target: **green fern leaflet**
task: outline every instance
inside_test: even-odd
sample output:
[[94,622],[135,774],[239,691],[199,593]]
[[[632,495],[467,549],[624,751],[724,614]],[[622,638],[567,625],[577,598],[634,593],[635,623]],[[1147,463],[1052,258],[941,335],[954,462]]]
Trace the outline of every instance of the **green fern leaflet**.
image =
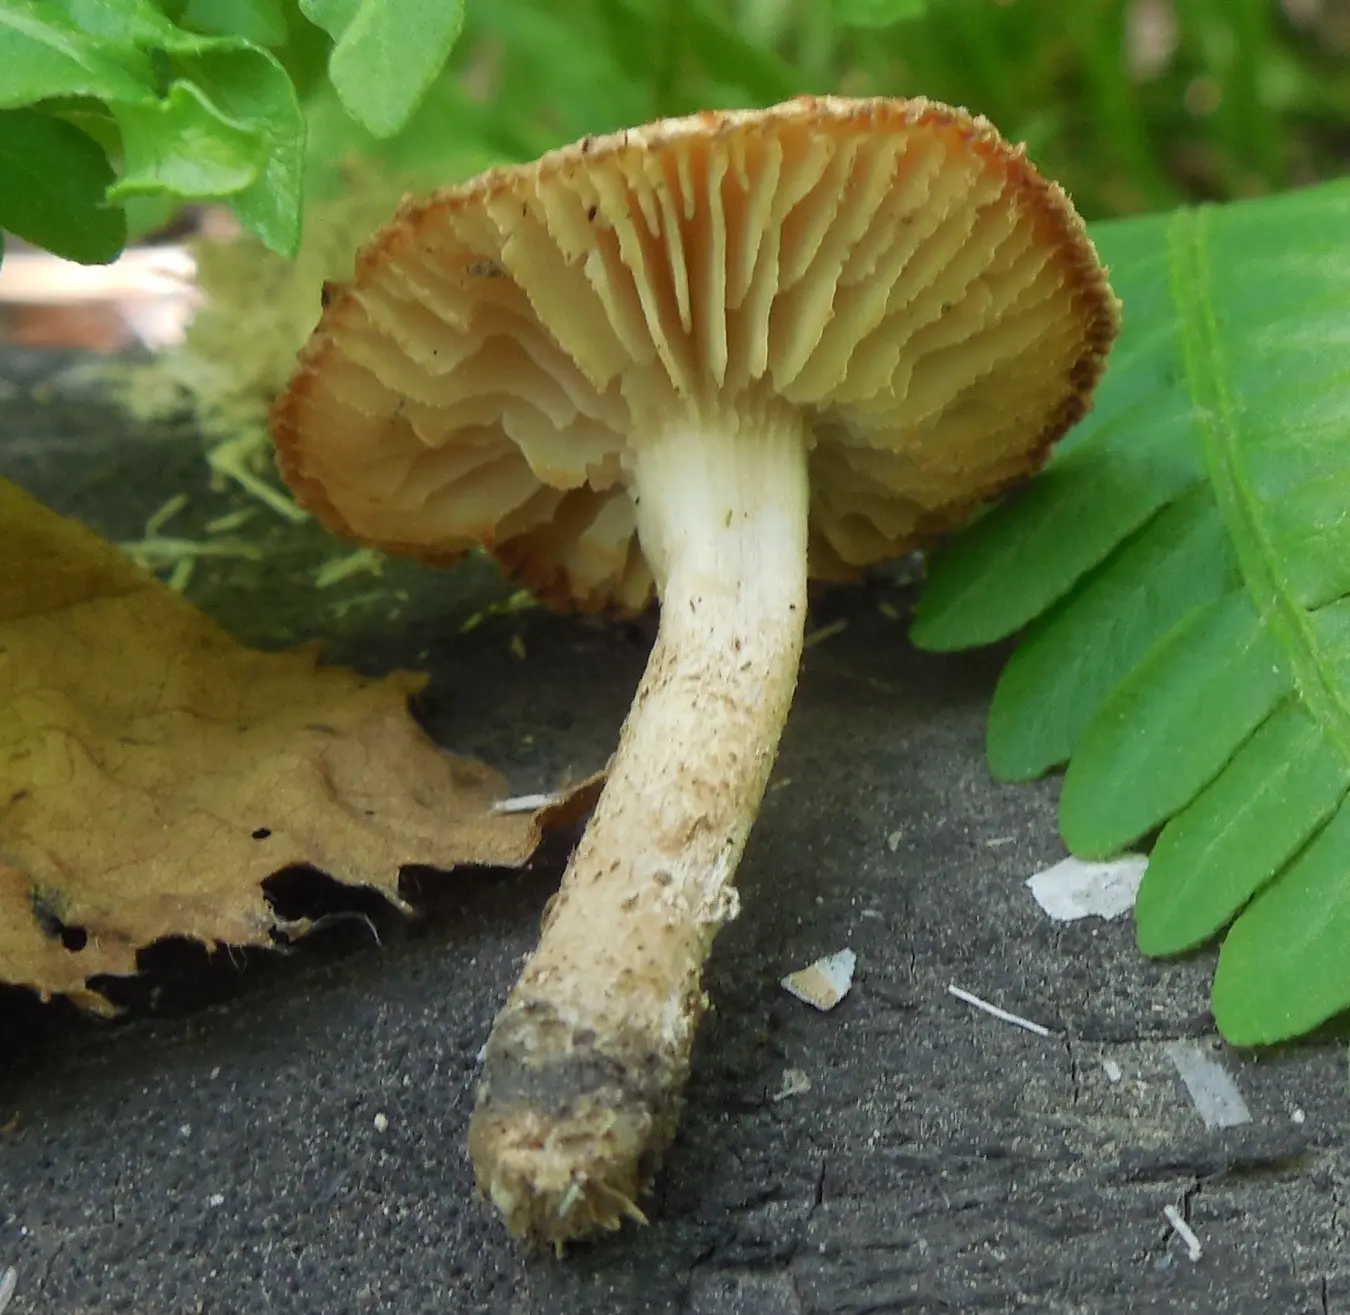
[[1176,955],[1224,933],[1212,994],[1219,1029],[1236,1044],[1262,1044],[1300,1035],[1350,1007],[1350,233],[1350,182],[1270,198],[1100,225],[1093,233],[1125,306],[1125,326],[1093,413],[1023,496],[986,516],[935,558],[912,636],[930,650],[968,647],[1023,633],[995,694],[987,733],[991,767],[1002,779],[1027,780],[1068,762],[1059,811],[1062,834],[1072,852],[1106,856],[1161,829],[1135,910],[1139,944],[1150,955]]

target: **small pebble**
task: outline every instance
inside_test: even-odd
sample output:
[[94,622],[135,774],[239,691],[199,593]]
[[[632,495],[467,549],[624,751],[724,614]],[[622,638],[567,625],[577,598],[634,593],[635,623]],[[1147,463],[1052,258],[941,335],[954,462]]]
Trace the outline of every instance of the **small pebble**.
[[389,1125],[389,1121],[387,1115],[383,1112],[377,1112],[374,1117],[374,1125],[377,1132],[382,1133],[387,1132]]

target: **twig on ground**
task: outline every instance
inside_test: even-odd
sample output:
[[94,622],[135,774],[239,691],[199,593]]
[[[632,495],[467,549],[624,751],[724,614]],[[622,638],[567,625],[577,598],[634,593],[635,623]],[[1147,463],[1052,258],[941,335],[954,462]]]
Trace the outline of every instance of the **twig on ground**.
[[996,1018],[1043,1037],[1049,1037],[1052,1033],[1045,1026],[1004,1010],[953,984],[949,984],[947,990],[950,995]]

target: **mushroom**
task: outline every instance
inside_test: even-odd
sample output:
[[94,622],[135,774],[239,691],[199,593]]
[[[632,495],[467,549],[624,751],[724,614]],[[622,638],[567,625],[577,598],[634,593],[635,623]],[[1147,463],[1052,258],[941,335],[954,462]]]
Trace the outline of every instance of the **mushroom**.
[[660,597],[660,629],[594,815],[543,918],[542,939],[492,1029],[468,1143],[479,1185],[514,1233],[555,1245],[644,1217],[636,1203],[673,1132],[704,997],[700,975],[716,931],[738,911],[732,880],[764,792],[797,679],[810,576],[838,581],[934,539],[1043,463],[1053,442],[1084,414],[1118,324],[1118,305],[1073,206],[983,119],[925,100],[803,98],[761,111],[708,112],[592,139],[406,203],[358,256],[354,281],[334,290],[272,422],[281,468],[293,491],[334,531],[387,550],[445,562],[480,544],[546,601],[559,606],[633,613]]

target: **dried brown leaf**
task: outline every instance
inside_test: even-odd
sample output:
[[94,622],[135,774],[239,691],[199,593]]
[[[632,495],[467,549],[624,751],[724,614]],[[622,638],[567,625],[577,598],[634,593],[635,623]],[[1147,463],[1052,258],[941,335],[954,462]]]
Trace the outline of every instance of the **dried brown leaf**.
[[493,814],[490,805],[506,791],[498,775],[479,762],[442,753],[409,716],[405,703],[424,678],[404,671],[376,680],[320,665],[318,647],[264,654],[240,646],[187,602],[125,560],[113,547],[0,480],[0,978],[106,1010],[106,1000],[88,985],[94,975],[134,973],[138,949],[168,935],[239,944],[268,944],[278,924],[259,883],[289,864],[311,864],[344,882],[374,887],[396,902],[399,871],[403,865],[520,864],[530,857],[543,826],[585,804],[584,797],[540,814]]

